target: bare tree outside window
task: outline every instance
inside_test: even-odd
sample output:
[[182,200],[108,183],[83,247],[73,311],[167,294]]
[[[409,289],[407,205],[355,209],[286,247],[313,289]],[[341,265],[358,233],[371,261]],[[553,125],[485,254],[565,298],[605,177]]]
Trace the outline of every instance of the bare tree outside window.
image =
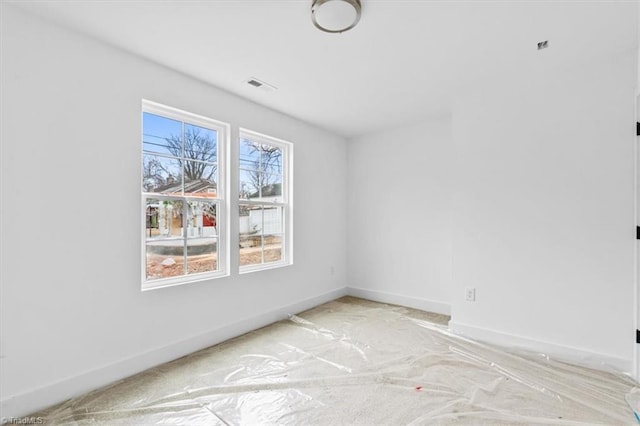
[[261,193],[266,187],[281,182],[282,166],[282,152],[281,148],[256,142],[249,140],[243,140],[244,144],[251,158],[244,161],[243,167],[247,168],[246,178],[241,185],[241,198],[255,198],[263,196]]
[[217,144],[214,138],[207,132],[202,132],[201,128],[196,126],[186,125],[184,135],[184,157],[182,152],[183,146],[183,142],[180,136],[173,135],[166,139],[168,151],[177,158],[177,160],[184,172],[185,179],[189,181],[201,179],[214,180],[217,169]]
[[167,184],[167,175],[168,171],[164,164],[158,157],[145,155],[143,158],[143,189],[147,192],[151,192],[156,188],[163,186]]
[[191,125],[185,125],[184,138],[184,144],[181,135],[173,135],[163,138],[161,147],[164,153],[170,154],[173,158],[145,154],[143,160],[143,189],[148,192],[155,192],[156,189],[180,183],[184,174],[185,183],[201,180],[209,181],[214,187],[217,182],[217,142],[212,131]]

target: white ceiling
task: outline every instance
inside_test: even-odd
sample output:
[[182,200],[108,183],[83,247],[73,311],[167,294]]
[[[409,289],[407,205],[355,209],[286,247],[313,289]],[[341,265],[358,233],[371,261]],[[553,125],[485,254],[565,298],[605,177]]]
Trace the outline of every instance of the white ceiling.
[[[484,78],[507,76],[526,79],[531,70],[604,58],[613,53],[636,47],[638,1],[508,1],[362,0],[362,19],[356,28],[343,34],[327,34],[315,29],[310,20],[311,0],[155,1],[54,1],[16,1],[20,7],[254,101],[347,137],[351,137],[448,113],[455,93]],[[243,81],[252,76],[278,87],[276,92],[267,92],[251,87]],[[549,39],[550,48],[537,52],[536,42]]]

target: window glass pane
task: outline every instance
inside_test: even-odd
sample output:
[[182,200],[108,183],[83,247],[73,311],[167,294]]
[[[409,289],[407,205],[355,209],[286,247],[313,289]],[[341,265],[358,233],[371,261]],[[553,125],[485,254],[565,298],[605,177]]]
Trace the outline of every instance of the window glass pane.
[[208,162],[217,163],[217,131],[185,123],[184,128],[184,158],[188,160],[198,160]]
[[240,234],[245,234],[249,233],[249,222],[250,208],[253,206],[243,204],[239,204],[239,230]]
[[146,276],[148,280],[179,276],[184,274],[184,239],[170,241],[160,241],[147,243],[146,248]]
[[264,263],[281,261],[283,259],[282,244],[282,240],[283,240],[281,235],[266,235],[263,237],[264,253]]
[[182,238],[182,201],[171,201],[148,198],[146,201],[146,240],[158,239],[177,238]]
[[262,145],[261,154],[262,152],[261,158],[262,170],[267,173],[274,174],[282,174],[282,151],[280,148],[268,145]]
[[167,154],[179,157],[182,151],[182,143],[181,139],[182,131],[182,122],[148,113],[143,114],[143,150],[147,152],[153,152]]
[[281,201],[282,197],[282,176],[278,175],[266,174],[261,172],[240,170],[240,178],[239,195],[240,199],[247,199],[266,198],[272,201]]
[[248,139],[242,138],[240,139],[239,154],[239,165],[241,169],[250,170],[260,170],[260,153],[259,146],[250,140]]
[[258,235],[242,235],[241,233],[240,237],[239,262],[240,266],[254,265],[262,263],[262,236]]
[[262,173],[256,171],[252,171],[240,170],[239,195],[239,199],[248,199],[259,198],[260,194],[259,192],[260,186],[264,179]]
[[276,202],[282,201],[282,176],[278,175],[264,174],[261,180],[261,198],[269,201]]
[[143,171],[142,190],[145,192],[150,192],[170,194],[182,194],[182,174],[179,160],[155,155],[143,154]]
[[283,208],[279,206],[264,206],[263,211],[263,224],[262,235],[279,234],[283,233]]
[[187,211],[187,237],[190,238],[213,237],[217,237],[217,206],[215,202],[199,201],[189,201]]
[[239,205],[239,222],[240,266],[262,263],[262,238],[261,234],[262,226],[262,209],[260,206],[246,205]]
[[251,235],[256,234],[261,235],[263,227],[263,210],[261,206],[250,205],[248,208],[248,215],[247,224],[245,228],[240,228],[240,234],[245,233]]
[[187,273],[189,274],[216,271],[217,269],[217,239],[213,238],[194,238],[188,240],[187,253]]
[[217,197],[217,166],[214,164],[204,163],[192,161],[184,161],[184,187],[185,195],[212,197]]
[[249,237],[262,234],[263,219],[261,206],[247,205],[239,205],[239,232],[241,237]]

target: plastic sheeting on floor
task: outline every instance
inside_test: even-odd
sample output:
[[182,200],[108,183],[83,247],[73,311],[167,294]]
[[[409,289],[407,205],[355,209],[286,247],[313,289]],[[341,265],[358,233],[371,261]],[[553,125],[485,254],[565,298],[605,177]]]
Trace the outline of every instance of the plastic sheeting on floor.
[[637,383],[625,376],[573,366],[534,354],[515,354],[451,334],[446,327],[432,321],[442,321],[442,317],[415,310],[349,298],[342,298],[272,325],[150,370],[34,415],[43,417],[46,424],[136,424],[232,425],[307,424],[337,425],[412,424],[539,424],[569,425],[598,424],[635,424],[634,412],[629,406],[637,396]]

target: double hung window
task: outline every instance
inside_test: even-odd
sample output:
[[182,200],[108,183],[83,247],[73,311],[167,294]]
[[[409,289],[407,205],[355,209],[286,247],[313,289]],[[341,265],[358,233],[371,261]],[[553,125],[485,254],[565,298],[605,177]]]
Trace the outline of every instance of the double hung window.
[[143,229],[143,289],[172,285],[226,275],[225,194],[225,166],[224,162],[228,128],[226,124],[207,118],[150,102],[144,101],[142,117],[142,200],[144,224]]
[[292,145],[287,142],[246,130],[241,130],[239,144],[239,256],[240,272],[247,272],[290,264],[292,259],[291,210],[292,205],[291,194],[291,175]]

